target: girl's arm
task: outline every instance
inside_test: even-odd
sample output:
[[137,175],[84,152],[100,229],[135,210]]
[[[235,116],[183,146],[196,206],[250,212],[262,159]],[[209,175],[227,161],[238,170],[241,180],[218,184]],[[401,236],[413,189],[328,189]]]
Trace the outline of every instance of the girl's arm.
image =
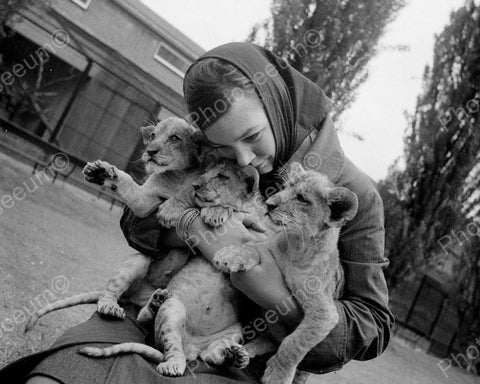
[[[233,285],[261,307],[267,310],[273,310],[277,312],[278,307],[283,309],[278,315],[282,322],[294,327],[301,321],[302,313],[287,287],[280,271],[272,255],[269,253],[261,256],[261,264],[248,271],[232,273],[231,278]],[[155,212],[146,218],[141,219],[135,216],[132,211],[126,208],[120,223],[123,233],[131,247],[151,257],[158,257],[159,251],[162,247],[179,247],[186,245],[177,235],[175,229],[166,229],[159,226]],[[255,240],[262,236],[258,231],[250,230],[245,226],[241,216],[233,216],[220,230],[216,230],[205,224],[201,218],[197,217],[190,226],[189,234],[195,246],[210,262],[217,251],[227,246],[244,244],[250,241]]]

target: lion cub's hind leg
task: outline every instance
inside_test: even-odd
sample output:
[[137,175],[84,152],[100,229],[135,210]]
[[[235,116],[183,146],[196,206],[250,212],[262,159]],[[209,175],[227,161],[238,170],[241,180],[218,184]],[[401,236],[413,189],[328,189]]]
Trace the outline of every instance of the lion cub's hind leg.
[[125,318],[125,310],[119,306],[118,301],[120,297],[131,287],[133,286],[145,277],[151,262],[150,258],[140,253],[136,253],[129,256],[120,266],[117,273],[107,284],[106,290],[97,303],[97,311],[103,315],[119,318]]
[[175,297],[170,297],[161,305],[158,311],[155,323],[155,339],[157,347],[164,350],[165,361],[159,364],[155,369],[161,374],[167,376],[180,376],[184,374],[186,367],[186,356],[183,347],[183,337],[186,320],[186,309],[182,302]]

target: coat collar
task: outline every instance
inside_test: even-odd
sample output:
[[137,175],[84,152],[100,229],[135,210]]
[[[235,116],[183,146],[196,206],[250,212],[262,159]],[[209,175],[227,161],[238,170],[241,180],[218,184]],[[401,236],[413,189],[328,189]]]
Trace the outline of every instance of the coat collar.
[[345,160],[345,156],[340,144],[337,133],[331,118],[328,115],[323,121],[319,128],[312,131],[305,139],[295,153],[291,157],[288,162],[298,162],[302,164],[305,169],[312,169],[326,175],[333,183],[337,183],[343,171]]

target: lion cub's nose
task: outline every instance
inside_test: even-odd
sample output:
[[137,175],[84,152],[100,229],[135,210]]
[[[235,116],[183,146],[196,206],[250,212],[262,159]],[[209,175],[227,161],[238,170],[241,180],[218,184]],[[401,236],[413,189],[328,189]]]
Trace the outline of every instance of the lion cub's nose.
[[160,151],[156,150],[147,150],[148,155],[152,157],[155,155]]

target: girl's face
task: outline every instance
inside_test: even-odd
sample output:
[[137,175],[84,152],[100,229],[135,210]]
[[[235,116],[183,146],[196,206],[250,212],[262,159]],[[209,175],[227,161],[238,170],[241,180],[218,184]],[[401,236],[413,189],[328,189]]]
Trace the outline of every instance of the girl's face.
[[230,106],[229,110],[207,128],[204,132],[211,145],[216,147],[219,156],[223,158],[235,159],[240,166],[250,165],[256,168],[259,174],[264,174],[273,170],[274,159],[275,155],[275,143],[272,129],[260,99],[255,95],[248,95],[238,99]]

